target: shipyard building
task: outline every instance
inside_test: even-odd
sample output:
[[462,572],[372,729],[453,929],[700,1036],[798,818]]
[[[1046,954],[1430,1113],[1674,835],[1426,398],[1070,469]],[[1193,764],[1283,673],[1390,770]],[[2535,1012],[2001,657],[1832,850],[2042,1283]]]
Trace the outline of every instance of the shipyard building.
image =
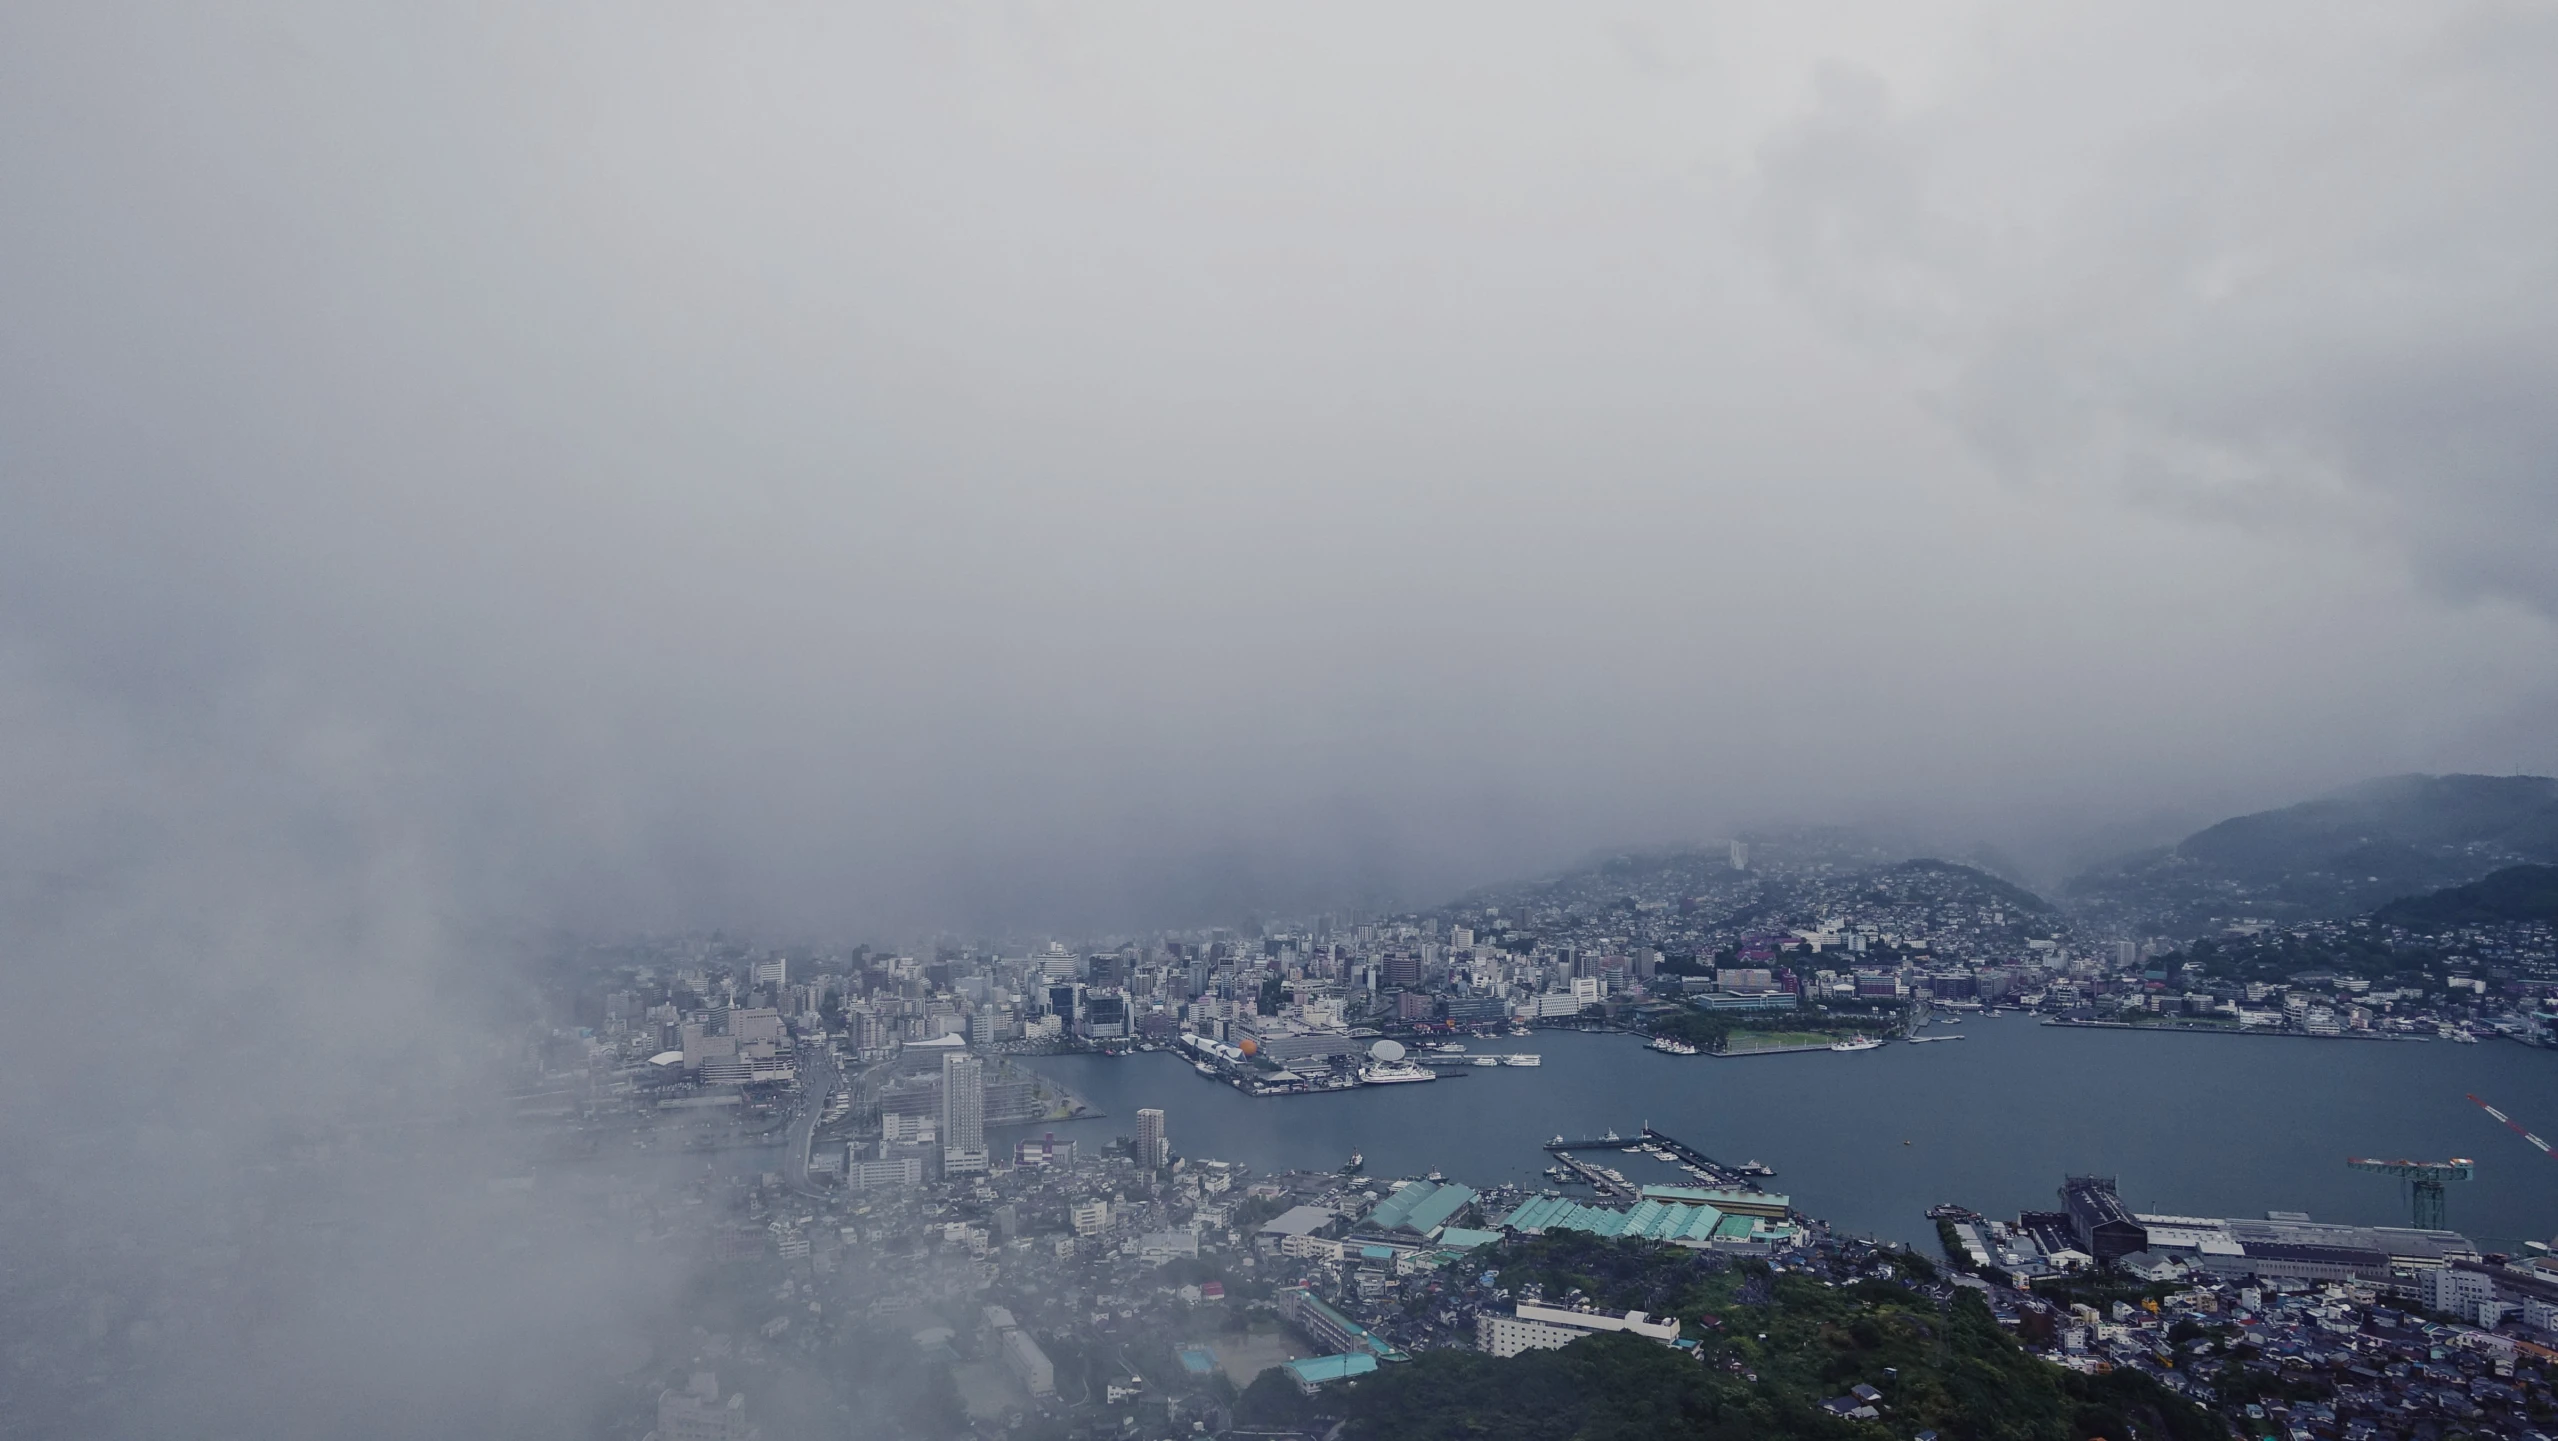
[[2130,1212],[2119,1198],[2111,1177],[2071,1176],[2061,1188],[2061,1211],[2022,1213],[2012,1225],[1971,1218],[1952,1223],[1955,1240],[1973,1264],[2028,1278],[2097,1265],[2115,1265],[2142,1277],[2163,1279],[2183,1271],[2230,1279],[2311,1282],[2352,1282],[2415,1287],[2429,1271],[2480,1259],[2476,1246],[2459,1232],[2318,1222],[2299,1212],[2271,1211],[2262,1218],[2224,1218]]

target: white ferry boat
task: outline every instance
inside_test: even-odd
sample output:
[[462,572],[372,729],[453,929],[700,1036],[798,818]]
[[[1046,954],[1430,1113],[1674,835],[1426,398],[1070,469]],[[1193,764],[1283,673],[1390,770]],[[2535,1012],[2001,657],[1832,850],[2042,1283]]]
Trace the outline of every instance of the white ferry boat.
[[1435,1081],[1437,1077],[1435,1073],[1423,1067],[1406,1062],[1377,1062],[1362,1068],[1358,1074],[1359,1080],[1363,1085],[1386,1085]]
[[1833,1052],[1845,1053],[1866,1051],[1881,1048],[1882,1042],[1866,1036],[1857,1036],[1841,1042],[1833,1044],[1830,1048]]
[[1533,1053],[1514,1053],[1503,1057],[1503,1063],[1512,1066],[1537,1067],[1541,1065],[1541,1056]]

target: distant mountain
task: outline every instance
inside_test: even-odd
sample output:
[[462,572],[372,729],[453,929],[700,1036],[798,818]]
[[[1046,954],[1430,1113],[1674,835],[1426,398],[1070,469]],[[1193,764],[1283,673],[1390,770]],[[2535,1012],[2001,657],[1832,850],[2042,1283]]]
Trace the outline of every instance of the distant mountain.
[[2181,937],[2203,934],[2241,916],[2283,923],[2357,915],[2406,897],[2463,885],[2516,863],[2558,863],[2558,779],[2537,776],[2407,775],[2366,782],[2298,805],[2224,820],[2166,848],[2138,854],[2074,878],[2062,891],[2068,905],[2090,923]]
[[2558,921],[2558,866],[2525,864],[2501,869],[2476,882],[2391,902],[2374,913],[2374,922],[2429,933],[2464,926],[2536,921]]

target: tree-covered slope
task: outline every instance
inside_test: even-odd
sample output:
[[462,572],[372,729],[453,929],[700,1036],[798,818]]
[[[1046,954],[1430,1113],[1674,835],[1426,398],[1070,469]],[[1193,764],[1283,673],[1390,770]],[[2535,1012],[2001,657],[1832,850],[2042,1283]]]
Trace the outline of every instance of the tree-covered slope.
[[2243,916],[2284,923],[2355,916],[2397,899],[2469,882],[2515,862],[2558,862],[2558,779],[2537,776],[2409,775],[2370,781],[2308,802],[2224,820],[2164,849],[2143,853],[2074,878],[2063,894],[2088,919],[2175,936],[2203,935],[2218,921]]
[[[1503,1360],[1471,1352],[1430,1352],[1381,1372],[1338,1398],[1356,1441],[1610,1441],[1655,1438],[1743,1441],[1796,1437],[1833,1441],[1886,1441],[1927,1431],[1980,1441],[2083,1441],[2090,1437],[2224,1441],[2219,1421],[2134,1371],[2094,1377],[2054,1367],[2029,1355],[2001,1329],[1976,1291],[1869,1280],[1834,1288],[1801,1273],[1770,1276],[1760,1266],[1708,1269],[1694,1253],[1647,1243],[1563,1237],[1512,1244],[1496,1259],[1505,1286],[1540,1277],[1546,1294],[1565,1284],[1607,1309],[1637,1307],[1677,1315],[1702,1343],[1695,1356],[1639,1338],[1607,1335]],[[1860,1421],[1832,1415],[1819,1404],[1863,1384],[1881,1392],[1880,1418]]]
[[2433,932],[2457,927],[2538,921],[2558,921],[2558,865],[2519,865],[2497,871],[2476,882],[2392,902],[2375,912],[2373,921],[2414,931]]

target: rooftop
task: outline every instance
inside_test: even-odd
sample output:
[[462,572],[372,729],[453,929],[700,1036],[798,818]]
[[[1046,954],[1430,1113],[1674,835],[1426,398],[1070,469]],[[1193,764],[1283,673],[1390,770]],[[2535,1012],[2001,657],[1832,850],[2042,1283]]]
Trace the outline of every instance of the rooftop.
[[1378,1367],[1377,1357],[1365,1352],[1341,1354],[1298,1359],[1283,1363],[1284,1368],[1300,1386],[1313,1386],[1336,1380],[1373,1373]]

